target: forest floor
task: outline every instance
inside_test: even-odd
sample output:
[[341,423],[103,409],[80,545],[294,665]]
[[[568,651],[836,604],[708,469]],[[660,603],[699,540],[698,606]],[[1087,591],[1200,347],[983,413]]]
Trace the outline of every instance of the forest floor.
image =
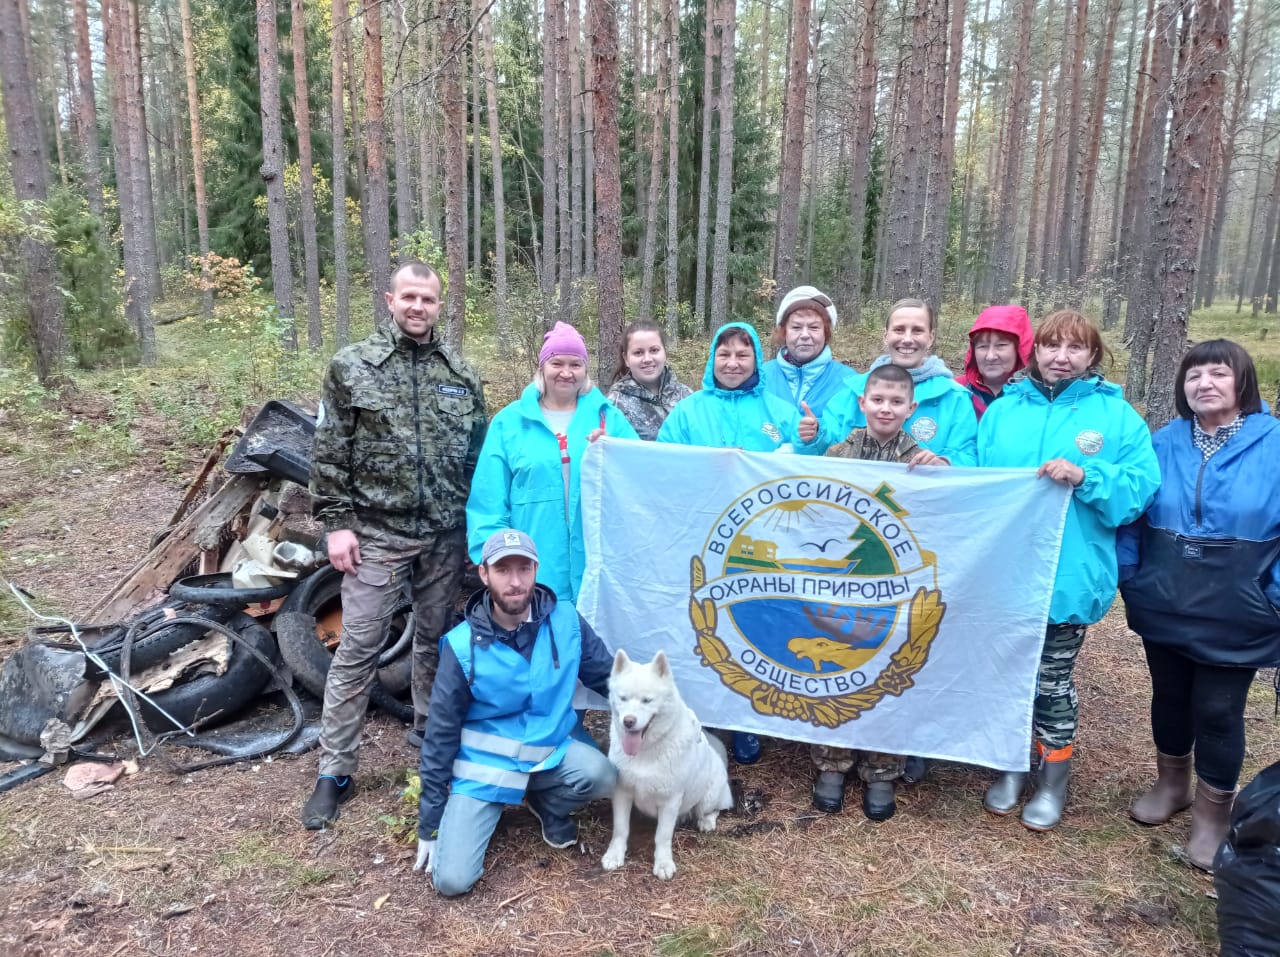
[[[1039,835],[980,809],[989,772],[945,763],[919,785],[900,788],[898,816],[876,825],[862,817],[856,783],[843,814],[823,815],[810,808],[811,768],[804,745],[770,741],[760,765],[732,768],[749,810],[724,815],[717,833],[676,832],[677,877],[666,883],[652,877],[652,825],[636,826],[627,868],[607,875],[598,865],[611,829],[607,801],[584,810],[577,850],[550,851],[526,810],[508,809],[488,853],[486,877],[466,899],[443,901],[412,868],[413,809],[399,794],[415,761],[397,722],[371,716],[362,752],[361,791],[332,831],[304,832],[297,817],[316,773],[314,753],[175,776],[155,759],[99,797],[77,802],[54,773],[0,797],[0,952],[16,955],[274,955],[510,954],[811,955],[1202,955],[1217,953],[1212,881],[1181,862],[1187,815],[1154,830],[1131,822],[1125,808],[1154,771],[1147,717],[1149,684],[1139,642],[1116,611],[1091,631],[1077,670],[1082,719],[1069,810],[1057,830]],[[216,434],[229,412],[187,400],[217,386],[217,376],[193,364],[185,333],[162,329],[162,363],[156,370],[89,377],[55,408],[7,383],[0,409],[0,574],[30,591],[41,609],[73,617],[82,613],[145,552],[203,455],[202,436]],[[1280,752],[1268,672],[1249,697],[1245,782]],[[0,656],[15,648],[28,621],[19,606],[0,597]],[[694,341],[678,366],[688,381],[699,375],[706,344]],[[297,394],[315,393],[315,368],[290,381]]]

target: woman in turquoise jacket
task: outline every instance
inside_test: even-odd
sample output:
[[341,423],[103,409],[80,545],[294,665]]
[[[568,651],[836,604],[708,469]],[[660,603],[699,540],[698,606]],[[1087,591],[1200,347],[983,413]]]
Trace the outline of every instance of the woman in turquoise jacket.
[[1220,338],[1198,344],[1184,358],[1175,378],[1177,417],[1152,437],[1161,472],[1161,487],[1142,520],[1121,530],[1119,538],[1120,587],[1130,628],[1142,638],[1152,682],[1151,720],[1158,776],[1154,786],[1131,804],[1130,816],[1147,825],[1163,824],[1190,805],[1192,826],[1184,849],[1193,866],[1212,871],[1215,854],[1228,833],[1235,793],[1246,751],[1245,706],[1257,669],[1280,665],[1280,423],[1263,410],[1254,362],[1239,344]]
[[484,543],[496,530],[523,529],[536,543],[540,557],[537,580],[552,589],[560,600],[576,601],[585,565],[585,555],[579,492],[579,467],[589,442],[600,434],[633,439],[639,438],[628,420],[591,383],[587,370],[588,357],[584,340],[573,327],[559,321],[545,337],[534,382],[524,389],[519,400],[502,409],[492,420],[476,466],[466,510],[468,546],[472,560],[479,563]]
[[762,367],[762,349],[754,327],[742,322],[731,322],[717,330],[704,373],[701,390],[681,400],[670,413],[659,432],[657,441],[722,448],[739,448],[747,451],[770,452],[782,449],[799,453],[821,455],[830,443],[828,435],[803,401],[798,407],[767,392],[759,371]]
[[[1104,616],[1113,602],[1117,583],[1116,529],[1136,519],[1149,506],[1161,479],[1147,424],[1124,399],[1121,388],[1104,380],[1100,365],[1105,351],[1097,326],[1076,312],[1059,310],[1044,319],[1035,334],[1034,353],[1026,377],[1006,387],[1002,399],[991,406],[982,419],[978,437],[978,464],[985,467],[1037,468],[1039,475],[1074,488],[1068,509],[1040,665],[1033,714],[1033,731],[1040,760],[1036,792],[1023,809],[1021,823],[1034,830],[1049,830],[1061,821],[1079,712],[1072,672],[1088,626]],[[1002,816],[1016,809],[1029,774],[1024,771],[1003,773],[985,794],[984,807]]]
[[[767,391],[761,379],[762,351],[756,331],[746,323],[732,322],[717,330],[703,377],[703,389],[681,400],[662,424],[657,441],[721,448],[738,448],[752,452],[794,451],[798,453],[821,455],[831,443],[805,402],[798,408]],[[734,732],[733,753],[738,763],[751,764],[759,760],[760,742],[755,734]]]
[[902,427],[923,447],[956,465],[973,466],[976,462],[977,417],[967,390],[957,382],[943,361],[931,352],[936,339],[937,321],[933,309],[921,299],[903,299],[892,305],[887,316],[883,341],[886,352],[873,361],[868,372],[850,377],[847,390],[828,404],[829,426],[835,441],[843,440],[852,429],[866,425],[866,421],[857,400],[864,391],[870,369],[890,363],[906,369],[912,374],[917,408]]

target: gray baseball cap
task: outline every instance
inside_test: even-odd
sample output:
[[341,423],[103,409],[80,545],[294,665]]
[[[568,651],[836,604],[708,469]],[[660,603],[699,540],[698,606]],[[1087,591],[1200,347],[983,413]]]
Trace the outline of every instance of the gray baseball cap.
[[509,556],[521,556],[538,563],[537,550],[531,538],[524,531],[514,530],[504,530],[495,533],[488,538],[483,547],[481,564],[490,565]]

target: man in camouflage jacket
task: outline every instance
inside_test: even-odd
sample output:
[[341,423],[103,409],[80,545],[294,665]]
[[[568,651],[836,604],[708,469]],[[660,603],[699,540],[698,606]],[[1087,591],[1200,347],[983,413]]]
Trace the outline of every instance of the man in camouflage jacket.
[[465,565],[465,504],[487,423],[480,379],[474,370],[434,335],[441,307],[441,282],[433,268],[410,262],[396,270],[387,300],[395,323],[336,353],[324,382],[322,415],[315,438],[310,484],[316,514],[326,526],[329,562],[342,574],[343,633],[327,678],[320,738],[319,778],[302,812],[304,827],[317,830],[337,819],[339,804],[353,797],[361,730],[387,626],[407,589],[412,599],[415,619],[412,659],[415,729],[423,728],[440,635],[444,632]]

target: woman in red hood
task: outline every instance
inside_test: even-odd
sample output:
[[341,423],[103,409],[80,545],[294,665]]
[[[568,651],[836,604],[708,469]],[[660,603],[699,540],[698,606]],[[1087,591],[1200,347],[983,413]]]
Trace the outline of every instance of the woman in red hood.
[[955,380],[968,389],[979,420],[990,403],[999,397],[1004,386],[1015,373],[1027,366],[1033,346],[1034,333],[1027,313],[1022,307],[1014,305],[989,306],[980,313],[969,332],[970,345],[964,360],[964,370]]

